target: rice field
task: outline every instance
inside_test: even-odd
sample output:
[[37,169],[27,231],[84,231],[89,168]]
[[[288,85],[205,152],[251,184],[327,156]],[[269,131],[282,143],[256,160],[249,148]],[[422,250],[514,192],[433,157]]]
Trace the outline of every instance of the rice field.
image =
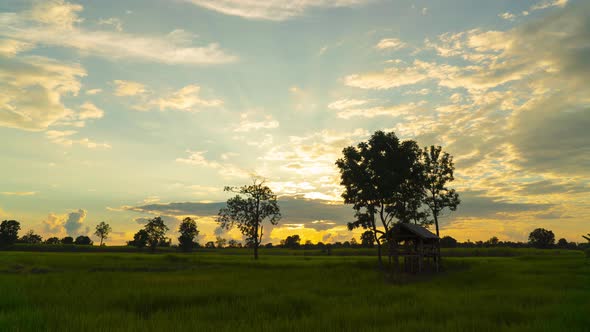
[[376,257],[343,252],[331,256],[278,249],[262,249],[260,261],[253,261],[249,249],[201,251],[189,254],[171,253],[128,253],[106,252],[73,253],[55,252],[0,252],[0,331],[280,331],[382,331],[386,330],[425,331],[590,331],[590,260],[580,251],[512,250],[511,255],[480,252],[476,256],[467,250],[444,258],[445,271],[437,275],[405,276],[393,282],[376,269]]

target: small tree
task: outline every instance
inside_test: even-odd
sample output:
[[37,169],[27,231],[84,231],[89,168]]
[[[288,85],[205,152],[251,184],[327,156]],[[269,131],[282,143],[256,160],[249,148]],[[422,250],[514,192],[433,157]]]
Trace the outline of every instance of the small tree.
[[217,248],[223,248],[225,247],[227,243],[227,239],[223,238],[217,235],[215,243]]
[[361,234],[360,241],[361,239],[361,246],[367,248],[374,248],[375,238],[373,232],[369,230],[367,230]]
[[128,242],[129,247],[130,246],[134,246],[138,248],[142,248],[147,246],[148,242],[148,234],[144,229],[140,229],[135,235],[134,233],[134,238],[133,240]]
[[61,239],[61,243],[66,245],[70,245],[74,243],[74,241],[73,237],[69,236],[67,236]]
[[228,247],[231,248],[238,248],[240,244],[239,241],[232,239],[228,241]]
[[166,241],[165,235],[169,228],[165,224],[162,218],[159,216],[152,219],[148,220],[147,224],[143,227],[147,235],[147,243],[150,247],[151,251],[154,252],[157,246]]
[[94,234],[100,238],[100,246],[104,245],[103,244],[103,240],[107,238],[109,234],[112,230],[111,226],[103,221],[96,226],[96,229]]
[[263,223],[266,219],[273,225],[277,224],[281,217],[280,210],[278,205],[276,196],[269,187],[264,185],[264,181],[253,180],[253,184],[240,187],[226,187],[225,191],[237,193],[235,197],[229,199],[226,206],[219,211],[217,220],[220,224],[222,228],[229,229],[236,226],[246,238],[246,242],[250,244],[254,249],[254,258],[258,260],[258,249],[262,240],[263,232]]
[[59,244],[62,242],[58,239],[60,238],[55,237],[51,237],[51,238],[46,239],[45,243],[50,245],[54,245]]
[[424,202],[429,208],[434,219],[437,237],[439,235],[439,218],[442,211],[446,208],[454,212],[460,203],[459,195],[455,190],[447,187],[447,183],[454,181],[454,166],[452,156],[442,150],[441,146],[431,146],[423,148],[422,155],[422,165],[424,173],[423,181],[426,194],[424,197]]
[[5,220],[0,223],[0,245],[10,245],[16,242],[18,238],[18,233],[20,229],[20,223],[15,220]]
[[291,236],[286,236],[288,237],[284,240],[283,245],[286,248],[294,249],[299,248],[301,239],[299,235],[295,235]]
[[537,228],[529,234],[529,243],[533,246],[537,248],[550,248],[554,246],[555,240],[555,236],[552,231],[541,228]]
[[209,241],[205,244],[205,248],[207,248],[211,249],[215,248],[215,242],[211,241]]
[[30,244],[37,244],[42,242],[42,238],[40,235],[36,234],[35,234],[33,230],[30,230],[21,237],[20,242]]
[[184,251],[187,252],[191,251],[195,244],[194,238],[195,239],[199,233],[196,223],[192,218],[187,217],[179,224],[179,230],[180,236],[178,239],[180,248]]
[[557,243],[557,247],[563,249],[567,249],[569,247],[569,243],[568,242],[565,238],[560,238]]
[[87,236],[80,235],[75,239],[74,244],[79,245],[92,245],[93,243],[93,241]]

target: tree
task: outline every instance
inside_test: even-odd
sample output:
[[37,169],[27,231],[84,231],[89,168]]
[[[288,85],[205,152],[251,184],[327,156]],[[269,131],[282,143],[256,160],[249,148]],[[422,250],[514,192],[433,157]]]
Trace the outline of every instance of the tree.
[[367,230],[361,234],[360,241],[361,239],[361,246],[367,248],[373,248],[374,246],[375,238],[373,232],[369,230]]
[[148,233],[143,229],[140,229],[135,235],[134,233],[134,238],[133,240],[128,242],[129,247],[130,246],[134,246],[138,248],[142,248],[147,246],[149,237]]
[[69,236],[65,236],[67,237],[62,238],[60,242],[63,244],[68,245],[70,245],[74,243],[74,241],[73,237]]
[[454,181],[454,165],[452,156],[442,150],[441,146],[431,146],[423,148],[422,155],[422,161],[424,176],[423,180],[426,193],[423,201],[429,208],[435,223],[437,237],[440,236],[439,231],[439,219],[442,211],[446,208],[454,212],[460,203],[459,195],[455,190],[447,187],[447,183]]
[[554,245],[555,241],[555,237],[552,231],[541,228],[537,228],[529,234],[529,243],[533,246],[537,248],[550,248]]
[[75,238],[74,244],[79,245],[92,245],[93,243],[93,241],[87,236],[85,236],[81,235]]
[[165,224],[162,218],[158,216],[152,219],[148,220],[147,224],[143,227],[147,235],[147,243],[150,247],[151,251],[154,252],[157,246],[166,241],[165,235],[169,228]]
[[294,235],[292,236],[287,236],[287,237],[284,241],[283,246],[286,248],[295,249],[300,247],[300,243],[301,239],[299,235]]
[[216,242],[210,241],[205,244],[205,248],[215,248],[215,243]]
[[[378,262],[382,268],[381,246],[385,235],[389,235],[394,222],[411,222],[423,218],[424,213],[419,211],[424,191],[421,189],[422,173],[420,165],[420,150],[413,140],[401,142],[393,132],[376,131],[367,142],[362,142],[355,146],[346,147],[343,151],[343,157],[335,161],[341,176],[341,184],[346,188],[342,195],[346,204],[352,204],[355,211],[355,221],[347,223],[350,230],[361,227],[372,232],[378,250]],[[380,220],[380,227],[377,226],[376,219]]]
[[100,238],[100,246],[104,245],[103,244],[103,240],[107,238],[109,234],[112,230],[111,226],[103,221],[96,226],[96,229],[94,234]]
[[228,241],[228,247],[231,248],[238,248],[240,244],[240,242],[236,240],[232,239]]
[[240,187],[225,187],[225,191],[237,193],[236,197],[230,198],[227,202],[226,207],[222,208],[219,212],[217,220],[222,228],[228,230],[236,226],[246,238],[246,243],[251,245],[254,249],[254,258],[258,260],[258,249],[262,240],[263,232],[263,223],[266,219],[273,225],[277,224],[281,217],[280,211],[276,196],[269,187],[264,185],[264,181],[259,181],[255,179],[251,185],[247,185]]
[[358,244],[357,240],[353,237],[352,239],[351,237],[350,244],[353,247],[357,247],[358,245]]
[[40,235],[36,234],[35,234],[33,230],[30,230],[21,237],[20,242],[30,244],[37,244],[42,242],[42,238]]
[[589,244],[590,242],[590,233],[588,233],[587,236],[582,235],[582,237],[588,241]]
[[225,247],[227,243],[227,239],[225,239],[219,236],[217,236],[216,239],[215,244],[217,248],[223,248]]
[[188,252],[192,250],[196,243],[194,240],[198,236],[199,232],[197,228],[196,222],[190,217],[186,217],[179,225],[179,230],[180,236],[178,239],[180,248],[184,251]]
[[440,239],[440,246],[444,248],[453,248],[457,247],[458,243],[458,241],[452,237],[450,236],[445,236]]
[[487,245],[494,247],[498,245],[499,244],[499,240],[498,237],[494,236],[487,241],[486,242]]
[[20,229],[20,223],[15,220],[5,220],[0,223],[0,245],[10,245],[16,242],[18,238],[18,233]]
[[569,245],[568,241],[564,238],[560,238],[557,243],[557,247],[558,247],[562,249],[567,249]]
[[58,239],[60,238],[55,237],[51,237],[47,239],[46,239],[45,243],[50,245],[54,245],[59,244],[62,242]]

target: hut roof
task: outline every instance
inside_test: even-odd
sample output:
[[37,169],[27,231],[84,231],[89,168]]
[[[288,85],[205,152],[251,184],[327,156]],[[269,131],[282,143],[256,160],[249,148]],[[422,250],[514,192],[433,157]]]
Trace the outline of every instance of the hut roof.
[[407,223],[402,223],[401,226],[402,227],[418,236],[423,238],[426,239],[438,239],[439,237],[435,234],[431,232],[427,229],[421,226],[415,224]]
[[421,226],[415,224],[407,223],[397,223],[390,229],[390,233],[394,238],[401,239],[411,237],[416,237],[421,238],[425,240],[436,240],[440,238],[437,235],[431,232],[427,229]]

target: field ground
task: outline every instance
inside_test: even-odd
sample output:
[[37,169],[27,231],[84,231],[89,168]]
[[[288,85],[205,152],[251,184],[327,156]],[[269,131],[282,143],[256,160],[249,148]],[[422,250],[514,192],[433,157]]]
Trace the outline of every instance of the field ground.
[[262,250],[260,262],[253,261],[248,250],[237,250],[209,250],[190,254],[162,253],[157,254],[96,252],[86,253],[0,252],[0,331],[234,331],[243,330],[266,331],[297,331],[301,330],[328,331],[433,331],[590,331],[590,261],[581,251],[533,250],[476,251],[472,249],[447,251],[448,255],[473,257],[445,257],[446,271],[437,275],[406,277],[401,282],[391,283],[376,268],[376,257],[358,256],[344,250],[328,256],[277,249]]

